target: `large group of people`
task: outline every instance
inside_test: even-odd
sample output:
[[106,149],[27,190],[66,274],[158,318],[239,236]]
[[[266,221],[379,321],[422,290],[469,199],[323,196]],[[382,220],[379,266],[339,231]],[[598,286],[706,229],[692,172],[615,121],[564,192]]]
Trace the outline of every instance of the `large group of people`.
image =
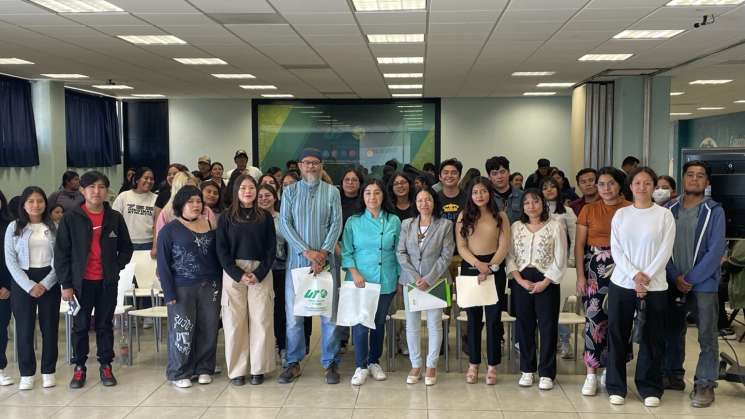
[[[29,186],[10,205],[0,192],[0,221],[4,238],[0,275],[0,386],[15,383],[4,371],[10,313],[16,318],[21,390],[33,389],[37,365],[33,342],[37,317],[42,336],[42,387],[55,386],[60,299],[81,306],[73,324],[73,389],[85,386],[89,328],[94,323],[101,383],[113,387],[113,320],[119,274],[136,251],[149,251],[157,261],[157,272],[168,313],[168,379],[181,388],[210,383],[215,372],[219,325],[223,327],[228,378],[233,385],[258,385],[281,364],[276,381],[289,384],[300,376],[312,328],[307,317],[296,316],[292,269],[305,268],[316,275],[328,269],[336,281],[351,281],[357,289],[376,283],[380,289],[372,328],[359,323],[350,328],[336,326],[333,316],[320,316],[320,357],[326,384],[340,383],[339,364],[350,338],[355,351],[352,385],[388,378],[380,364],[384,342],[386,315],[403,308],[407,322],[400,334],[412,366],[405,383],[435,385],[443,338],[442,308],[412,312],[407,294],[409,287],[426,291],[439,280],[493,281],[498,299],[494,304],[466,308],[465,349],[469,362],[464,379],[469,385],[479,382],[483,331],[486,327],[486,385],[496,385],[504,343],[519,350],[519,386],[552,390],[557,373],[557,356],[570,358],[569,328],[559,326],[560,284],[568,268],[577,270],[576,292],[584,305],[583,360],[588,372],[580,392],[593,397],[605,385],[611,404],[623,404],[628,392],[626,365],[634,356],[632,341],[639,344],[634,384],[647,407],[659,406],[664,390],[683,390],[686,314],[694,311],[700,350],[691,400],[696,408],[712,404],[717,375],[720,264],[726,251],[723,207],[705,194],[712,172],[704,161],[685,163],[679,195],[673,178],[659,175],[632,157],[624,167],[583,168],[575,175],[578,195],[563,172],[542,157],[522,188],[523,175],[511,172],[508,157],[494,156],[485,161],[485,176],[454,158],[416,170],[398,171],[394,161],[382,179],[367,177],[362,168],[348,168],[335,186],[329,182],[320,150],[306,149],[283,170],[274,166],[263,172],[248,165],[248,153],[238,149],[232,172],[203,155],[194,174],[177,162],[168,166],[163,184],[156,188],[154,170],[144,167],[129,170],[117,198],[108,204],[109,178],[98,172],[65,172],[61,188],[49,197],[39,187]],[[515,315],[515,342],[504,342],[503,310]],[[422,319],[426,319],[427,349],[423,357],[420,339]]]

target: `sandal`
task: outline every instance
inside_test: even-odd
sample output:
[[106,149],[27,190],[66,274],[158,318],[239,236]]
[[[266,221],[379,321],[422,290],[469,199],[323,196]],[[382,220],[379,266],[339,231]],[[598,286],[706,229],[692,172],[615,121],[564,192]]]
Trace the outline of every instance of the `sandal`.
[[486,378],[486,384],[489,385],[495,385],[497,382],[497,367],[495,366],[488,366]]
[[471,384],[475,384],[478,380],[478,365],[471,364],[470,363],[465,377],[466,383]]
[[435,368],[427,368],[427,371],[425,377],[425,385],[427,386],[431,386],[435,385],[437,381],[437,377],[436,370]]
[[[412,368],[412,369],[409,373],[406,379],[406,383],[409,384],[417,384],[419,381],[421,377],[421,368]],[[412,374],[416,369],[416,374]]]

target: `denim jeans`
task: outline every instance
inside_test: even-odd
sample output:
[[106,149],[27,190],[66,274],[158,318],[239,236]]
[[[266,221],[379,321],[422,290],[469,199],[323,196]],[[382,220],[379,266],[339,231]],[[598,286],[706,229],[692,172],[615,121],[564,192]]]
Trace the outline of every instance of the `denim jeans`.
[[355,353],[355,361],[356,367],[366,369],[370,363],[378,364],[384,347],[385,325],[386,317],[392,301],[396,293],[395,292],[388,294],[380,294],[378,304],[375,316],[375,324],[376,328],[373,330],[363,325],[359,324],[352,327],[352,334]]
[[[443,309],[432,309],[425,311],[428,333],[428,342],[426,364],[426,368],[436,368],[438,363],[439,353],[443,337],[442,315]],[[422,312],[411,312],[406,309],[406,336],[411,364],[413,368],[423,368],[421,349],[421,320]]]
[[719,353],[718,342],[718,293],[709,293],[689,292],[687,296],[685,306],[671,309],[666,336],[666,344],[665,375],[670,376],[682,377],[685,373],[683,366],[685,359],[685,337],[687,329],[686,318],[686,311],[696,312],[696,325],[698,329],[698,339],[700,351],[695,374],[694,383],[700,387],[716,387],[716,381],[718,377]]
[[559,341],[561,344],[568,345],[570,340],[571,334],[571,330],[569,326],[569,325],[560,324],[559,326],[558,324],[558,335]]
[[[293,311],[294,307],[295,294],[292,276],[292,269],[288,268],[286,271],[285,282],[285,302],[287,329],[287,361],[289,364],[301,362],[305,355],[306,345],[305,338],[304,321],[305,317],[295,316]],[[339,364],[341,359],[339,355],[339,340],[335,324],[330,317],[321,316],[321,363],[324,368],[328,368],[333,363]]]

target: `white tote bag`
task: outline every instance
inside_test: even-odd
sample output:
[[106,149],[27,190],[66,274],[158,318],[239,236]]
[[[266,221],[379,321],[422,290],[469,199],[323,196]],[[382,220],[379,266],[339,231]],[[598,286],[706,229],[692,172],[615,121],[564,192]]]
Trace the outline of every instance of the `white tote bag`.
[[478,283],[478,276],[466,276],[458,275],[456,279],[457,302],[459,307],[463,308],[492,305],[498,303],[498,297],[496,289],[494,275],[488,275],[484,282]]
[[295,268],[291,272],[295,294],[293,313],[296,316],[308,317],[317,316],[325,316],[330,317],[332,313],[333,294],[334,282],[330,272],[324,271],[315,276],[309,267]]
[[339,300],[336,323],[337,326],[353,326],[360,324],[371,329],[375,329],[375,316],[378,306],[380,291],[380,284],[366,283],[364,288],[357,288],[352,281],[343,281],[339,290]]

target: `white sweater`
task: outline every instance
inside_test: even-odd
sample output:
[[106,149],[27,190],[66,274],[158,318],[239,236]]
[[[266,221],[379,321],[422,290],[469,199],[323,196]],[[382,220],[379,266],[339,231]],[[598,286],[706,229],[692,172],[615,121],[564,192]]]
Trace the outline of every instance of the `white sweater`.
[[567,262],[568,267],[575,268],[575,256],[574,249],[575,251],[576,228],[577,217],[574,212],[570,207],[564,206],[565,212],[562,214],[555,213],[556,207],[556,201],[549,201],[548,204],[551,216],[564,224],[569,240],[569,246]]
[[533,234],[522,221],[516,221],[511,227],[512,241],[506,264],[507,273],[523,270],[527,267],[533,267],[537,269],[554,283],[559,284],[566,270],[567,248],[567,238],[564,224],[554,218],[550,218],[543,227]]
[[611,280],[615,285],[628,289],[635,289],[634,276],[641,271],[651,278],[647,291],[662,291],[668,288],[665,267],[671,256],[675,238],[675,221],[671,211],[654,203],[651,208],[641,209],[631,206],[619,209],[615,214],[612,220],[611,231],[611,252],[615,265]]
[[157,197],[153,192],[142,193],[137,193],[131,190],[120,193],[112,205],[112,209],[121,213],[124,219],[129,232],[132,243],[140,244],[153,242],[154,208]]

